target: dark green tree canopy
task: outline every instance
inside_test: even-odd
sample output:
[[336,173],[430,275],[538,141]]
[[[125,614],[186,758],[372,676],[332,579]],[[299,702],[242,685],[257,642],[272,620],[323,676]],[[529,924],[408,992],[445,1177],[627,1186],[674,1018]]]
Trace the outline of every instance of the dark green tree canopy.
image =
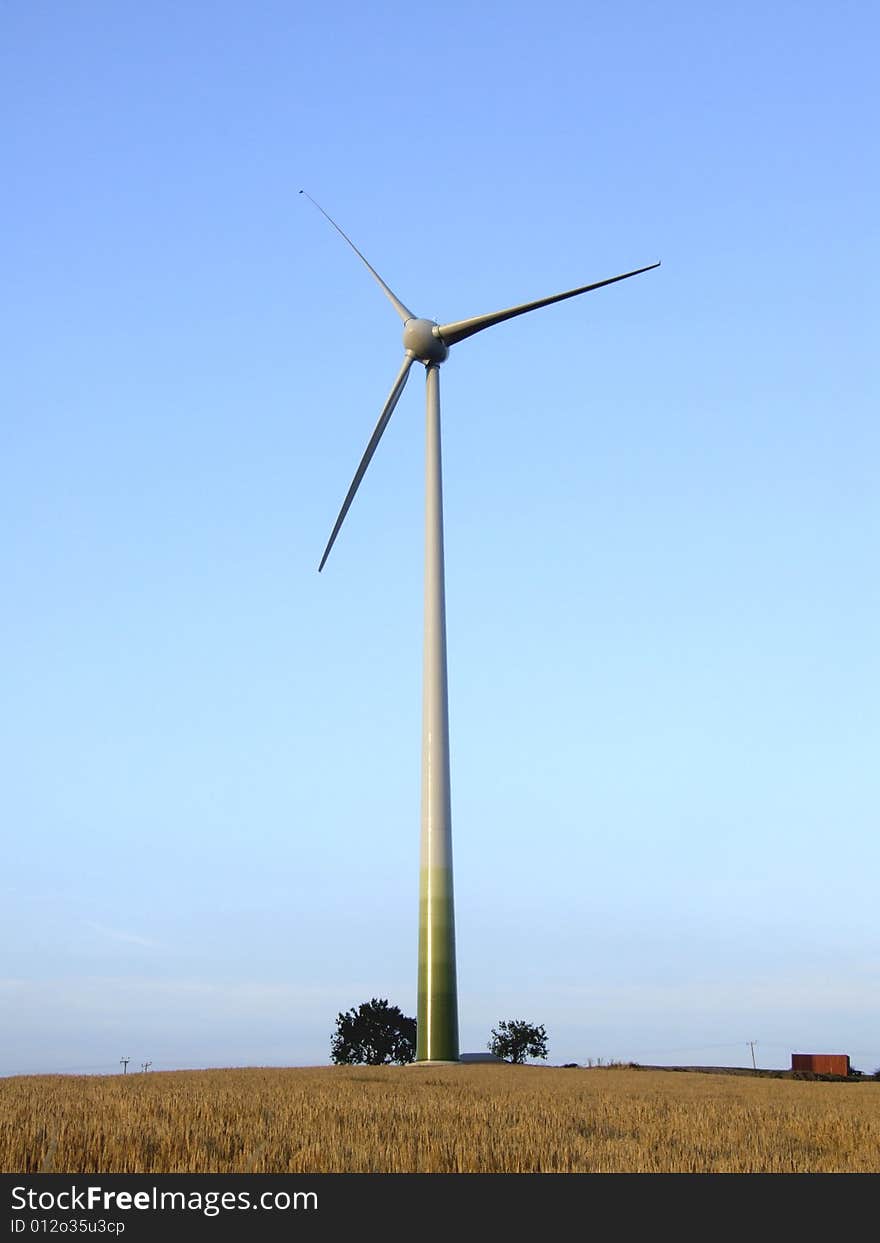
[[492,1029],[492,1038],[487,1047],[497,1056],[516,1064],[522,1064],[527,1057],[547,1059],[547,1035],[543,1025],[535,1025],[522,1020],[499,1021],[498,1027]]
[[387,999],[374,999],[337,1016],[336,1030],[331,1040],[331,1057],[334,1064],[353,1065],[357,1064],[378,1065],[393,1063],[404,1064],[414,1061],[416,1049],[416,1020],[403,1014],[397,1006],[390,1006]]

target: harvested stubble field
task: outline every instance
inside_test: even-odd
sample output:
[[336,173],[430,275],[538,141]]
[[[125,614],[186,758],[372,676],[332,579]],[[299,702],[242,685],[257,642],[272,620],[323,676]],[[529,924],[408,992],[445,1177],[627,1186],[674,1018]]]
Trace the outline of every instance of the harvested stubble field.
[[208,1173],[731,1172],[880,1172],[880,1083],[846,1084],[630,1069],[570,1069],[545,1067],[465,1066],[396,1068],[233,1069],[86,1077],[46,1076],[0,1080],[0,1168],[3,1172],[114,1173]]

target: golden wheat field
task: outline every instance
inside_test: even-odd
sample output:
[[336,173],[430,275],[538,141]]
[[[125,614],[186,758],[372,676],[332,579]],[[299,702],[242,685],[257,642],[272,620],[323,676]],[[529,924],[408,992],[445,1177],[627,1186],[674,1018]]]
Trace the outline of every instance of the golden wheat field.
[[880,1171],[880,1083],[846,1084],[634,1069],[573,1069],[525,1066],[292,1068],[258,1068],[79,1077],[63,1076],[20,1077],[0,1081],[0,1170],[9,1173],[211,1173],[730,1172],[795,1173]]

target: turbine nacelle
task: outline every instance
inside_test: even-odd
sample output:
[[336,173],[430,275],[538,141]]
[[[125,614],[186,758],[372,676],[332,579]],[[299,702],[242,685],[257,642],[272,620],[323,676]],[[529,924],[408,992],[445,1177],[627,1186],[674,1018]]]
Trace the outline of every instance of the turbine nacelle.
[[438,324],[434,321],[420,318],[411,318],[406,320],[403,333],[403,343],[406,354],[426,365],[442,363],[448,357],[449,349],[440,336]]

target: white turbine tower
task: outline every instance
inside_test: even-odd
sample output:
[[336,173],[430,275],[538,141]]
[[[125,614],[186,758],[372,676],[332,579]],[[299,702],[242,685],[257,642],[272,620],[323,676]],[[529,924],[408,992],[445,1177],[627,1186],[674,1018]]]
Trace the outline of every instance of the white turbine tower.
[[404,388],[412,365],[417,361],[425,365],[427,388],[426,448],[426,509],[420,891],[416,1062],[454,1062],[459,1060],[453,890],[442,501],[439,369],[453,345],[489,327],[525,313],[609,285],[658,267],[660,262],[530,302],[472,318],[441,324],[414,315],[398,298],[333,219],[306,192],[302,191],[362,260],[403,321],[404,360],[341,507],[318,568],[322,570],[363,477]]

